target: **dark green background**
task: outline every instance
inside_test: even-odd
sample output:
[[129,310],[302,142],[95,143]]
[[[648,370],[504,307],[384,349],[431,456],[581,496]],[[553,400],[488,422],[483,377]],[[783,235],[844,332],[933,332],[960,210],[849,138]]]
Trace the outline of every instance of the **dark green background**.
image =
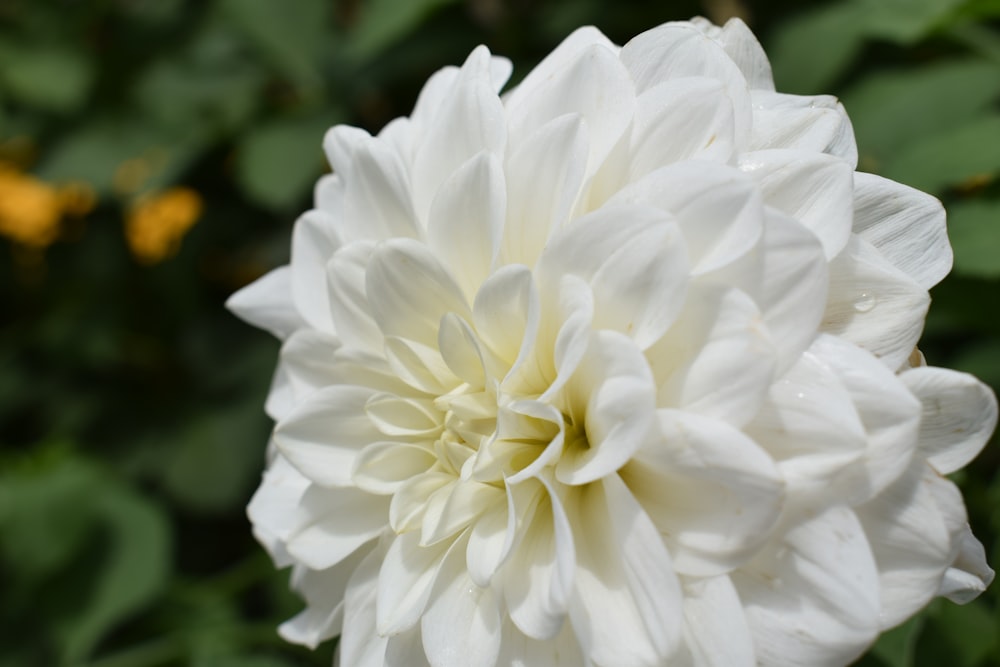
[[[931,364],[965,369],[1000,387],[1000,187],[994,179],[1000,169],[1000,0],[845,0],[830,2],[571,0],[0,0],[0,145],[29,145],[19,156],[27,170],[50,182],[85,180],[100,194],[99,206],[82,221],[67,223],[59,240],[40,255],[0,238],[0,667],[140,667],[166,665],[265,667],[330,664],[332,645],[311,652],[282,644],[273,627],[301,607],[251,536],[243,509],[259,478],[270,424],[261,411],[278,343],[234,319],[221,307],[228,293],[286,259],[292,222],[309,205],[311,185],[325,168],[320,143],[324,128],[349,122],[375,132],[391,118],[409,113],[422,82],[438,67],[459,63],[478,42],[514,59],[516,80],[576,26],[593,22],[618,43],[663,21],[705,14],[718,21],[742,11],[772,57],[779,91],[840,94],[855,124],[863,168],[930,191],[946,201],[956,258],[954,273],[936,289],[923,347]],[[880,641],[862,665],[971,667],[1000,664],[1000,616],[996,588],[965,608],[941,602]],[[122,231],[128,201],[111,188],[116,167],[151,150],[165,156],[143,190],[189,185],[205,199],[204,213],[175,257],[150,267],[132,259]],[[959,475],[975,530],[991,554],[1000,554],[1000,487],[995,446]]]

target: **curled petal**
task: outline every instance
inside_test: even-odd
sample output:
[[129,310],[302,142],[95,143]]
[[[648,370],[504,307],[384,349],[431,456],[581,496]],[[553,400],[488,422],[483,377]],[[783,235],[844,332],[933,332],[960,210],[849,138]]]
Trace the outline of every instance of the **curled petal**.
[[908,275],[922,288],[928,289],[939,282],[951,270],[952,254],[945,227],[945,213],[940,201],[930,195],[893,181],[872,174],[856,173],[855,177],[854,200],[854,231],[877,249],[897,268]]
[[655,388],[649,368],[637,347],[622,335],[602,330],[593,337],[583,362],[566,387],[568,406],[571,419],[582,420],[584,433],[566,443],[566,448],[556,466],[556,475],[560,482],[571,485],[586,484],[613,473],[628,461],[645,441],[653,423],[655,403]]
[[946,571],[957,555],[960,531],[965,527],[965,512],[960,498],[952,483],[942,478],[927,466],[918,462],[900,479],[872,501],[860,507],[857,511],[878,564],[882,611],[881,621],[883,630],[897,625],[926,605],[936,593]]
[[950,474],[966,466],[985,446],[997,424],[997,401],[991,389],[971,375],[941,368],[921,367],[903,372],[900,377],[910,390],[921,402],[923,409],[920,425],[920,450],[931,465],[941,474]]

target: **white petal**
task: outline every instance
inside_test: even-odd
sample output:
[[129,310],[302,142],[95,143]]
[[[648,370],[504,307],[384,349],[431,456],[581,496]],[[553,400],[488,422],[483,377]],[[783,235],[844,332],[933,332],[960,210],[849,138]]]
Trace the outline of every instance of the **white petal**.
[[299,561],[314,570],[322,570],[334,566],[388,527],[388,499],[351,488],[324,488],[312,484],[302,497],[300,509],[308,517],[288,541],[288,552]]
[[466,317],[470,316],[462,291],[448,271],[425,244],[407,239],[395,239],[378,245],[370,258],[365,279],[366,292],[373,317],[384,335],[399,337],[437,348],[439,321],[446,313],[453,312]]
[[572,589],[576,558],[572,532],[561,502],[544,480],[527,480],[516,487],[515,503],[524,521],[520,540],[503,569],[503,593],[510,617],[516,626],[525,634],[536,639],[549,640],[558,633],[564,622]]
[[343,214],[344,184],[339,174],[325,174],[318,179],[314,189],[314,208],[336,219],[340,218]]
[[342,628],[345,592],[350,579],[356,569],[370,553],[372,547],[359,549],[349,557],[334,567],[321,571],[311,570],[299,564],[293,569],[292,580],[292,588],[305,598],[307,605],[305,609],[293,618],[281,624],[278,631],[282,638],[289,642],[304,645],[312,649],[316,648],[318,644],[340,633]]
[[442,183],[431,205],[428,227],[428,241],[431,248],[447,265],[470,301],[488,274],[498,251],[504,223],[506,198],[503,168],[495,156],[484,151],[471,158]]
[[226,302],[226,307],[239,317],[250,324],[268,331],[280,339],[286,338],[291,332],[305,325],[305,321],[295,307],[292,299],[291,270],[289,266],[282,266],[272,271],[230,296]]
[[732,105],[721,82],[715,79],[698,77],[685,77],[664,82],[645,91],[637,99],[637,106],[631,138],[631,154],[629,164],[629,180],[634,181],[660,167],[690,159],[695,159],[727,163],[734,149],[735,133]]
[[827,299],[829,272],[823,253],[823,248],[816,236],[796,222],[778,213],[769,210],[763,250],[764,273],[761,297],[758,302],[763,312],[764,321],[774,341],[780,341],[777,375],[782,374],[812,342],[817,334]]
[[301,216],[296,223],[293,230],[290,266],[291,270],[292,294],[298,309],[309,324],[318,329],[330,332],[334,331],[330,311],[330,300],[326,284],[325,265],[340,246],[341,241],[335,227],[336,221],[329,216],[318,211],[310,211]]
[[441,432],[442,420],[440,413],[430,398],[403,398],[390,393],[378,393],[371,396],[365,406],[365,413],[380,432],[392,438],[411,438],[417,441],[434,438]]
[[436,590],[436,595],[421,619],[421,627],[424,649],[430,663],[435,667],[495,667],[501,644],[501,617],[498,600],[492,588],[481,588],[473,582],[464,567],[464,561],[457,552],[451,556],[440,574],[443,585]]
[[488,586],[496,572],[510,553],[516,533],[517,521],[513,494],[509,486],[505,489],[507,500],[506,504],[498,503],[488,512],[476,521],[470,532],[466,558],[466,565],[473,582],[480,587]]
[[389,548],[381,565],[378,577],[376,611],[378,635],[385,636],[398,634],[414,626],[419,620],[430,598],[435,580],[453,543],[445,542],[426,547],[418,546],[419,534],[415,531],[396,536]]
[[323,147],[329,163],[342,183],[349,178],[353,170],[354,151],[365,141],[371,138],[370,134],[362,129],[346,125],[336,125],[327,131],[323,140]]
[[503,439],[518,443],[531,442],[534,450],[541,450],[534,460],[516,473],[506,478],[507,485],[514,485],[529,477],[538,476],[543,469],[557,462],[562,463],[565,441],[565,422],[562,412],[552,405],[539,401],[525,399],[511,402],[503,408],[498,416],[497,432]]
[[344,598],[344,626],[338,647],[341,665],[355,667],[383,667],[387,640],[376,631],[376,599],[380,565],[385,554],[384,548],[380,545],[367,556],[354,572],[347,586]]
[[351,486],[350,471],[357,453],[367,444],[384,439],[368,418],[364,409],[367,402],[374,392],[369,388],[346,385],[334,385],[313,393],[276,427],[274,439],[279,451],[306,477],[323,486]]
[[520,265],[509,265],[500,269],[488,278],[476,296],[473,308],[475,326],[480,338],[496,356],[514,366],[518,366],[531,350],[537,330],[539,317],[539,298],[531,272],[527,267]]
[[664,338],[648,350],[646,354],[659,387],[657,406],[679,408],[742,425],[756,413],[773,378],[778,352],[766,328],[760,326],[761,315],[752,299],[741,291],[711,285],[694,287],[681,316]]
[[378,132],[377,137],[393,150],[407,168],[411,165],[414,151],[414,124],[410,118],[404,117],[397,117],[389,122]]
[[395,491],[390,505],[389,518],[390,525],[395,532],[402,533],[419,529],[423,517],[427,510],[428,499],[441,489],[455,483],[455,476],[450,473],[432,469],[406,481]]
[[882,612],[881,627],[885,629],[897,625],[925,606],[938,592],[939,584],[957,552],[957,533],[964,525],[965,513],[959,496],[956,503],[946,502],[943,508],[938,499],[956,498],[958,494],[953,485],[922,463],[916,462],[903,477],[870,502],[858,508],[857,513],[864,527],[879,567]]
[[407,631],[393,636],[389,638],[386,648],[384,667],[431,667],[424,650],[422,635],[420,628],[416,626]]
[[758,557],[754,564],[732,575],[748,618],[759,664],[807,667],[846,665],[859,656],[874,639],[879,629],[879,586],[875,562],[859,522],[851,511],[843,507],[833,507],[791,528],[780,543]]
[[686,648],[690,653],[690,667],[752,667],[757,664],[752,638],[742,604],[734,587],[727,576],[684,581],[684,636]]
[[756,90],[751,93],[754,105],[754,123],[751,150],[790,149],[812,153],[824,153],[842,158],[852,169],[856,167],[858,157],[852,124],[843,106],[835,97],[827,95],[813,96],[789,95],[770,91]]
[[674,560],[674,567],[680,573],[696,576],[712,576],[730,571],[750,558],[769,537],[783,508],[784,486],[779,471],[767,453],[741,432],[721,421],[672,410],[660,410],[660,440],[640,453],[637,461],[629,464],[619,474],[661,532]]
[[293,407],[314,391],[327,386],[341,383],[342,375],[339,371],[335,356],[341,345],[337,337],[317,330],[304,328],[295,332],[283,343],[280,354],[281,362],[280,370],[285,374]]
[[566,38],[529,73],[520,84],[505,95],[505,104],[509,107],[519,106],[537,93],[538,89],[547,86],[550,80],[573,65],[583,51],[595,45],[600,46],[616,54],[619,49],[604,35],[597,29],[591,26],[586,26],[577,29]]
[[365,447],[355,458],[350,478],[357,487],[370,493],[383,494],[390,494],[395,492],[408,480],[426,472],[436,463],[437,459],[429,448],[421,445],[397,442],[376,442]]
[[[287,370],[280,360],[275,369],[265,402],[264,409],[266,414],[273,420],[277,422],[284,418],[290,413],[297,403]],[[309,329],[303,329],[299,331],[316,331]]]
[[560,633],[551,639],[536,640],[519,631],[510,621],[506,620],[503,625],[503,636],[500,656],[497,661],[498,667],[593,667],[592,663],[581,654],[579,644],[569,623],[565,623]]
[[872,174],[856,173],[855,178],[854,203],[854,231],[874,246],[895,266],[908,275],[921,287],[928,289],[939,282],[950,271],[952,263],[952,251],[946,234],[944,209],[937,199],[918,190]]
[[611,331],[599,331],[592,337],[590,346],[580,366],[566,387],[571,419],[582,420],[585,433],[580,434],[585,441],[568,442],[556,468],[556,475],[561,483],[573,485],[586,484],[613,473],[624,464],[643,443],[653,424],[655,404],[655,388],[648,365],[636,345],[626,337]]
[[449,65],[438,70],[430,76],[418,95],[414,109],[410,116],[410,120],[413,126],[415,134],[419,136],[425,133],[448,95],[454,86],[460,71],[459,67]]
[[759,189],[748,176],[728,166],[698,160],[662,167],[623,189],[612,198],[608,205],[632,203],[658,207],[670,213],[680,226],[686,243],[692,275],[701,275],[728,265],[747,254],[759,241],[763,228],[763,205]]
[[367,240],[348,244],[333,254],[326,266],[326,275],[329,294],[331,319],[339,337],[348,345],[379,354],[382,349],[382,335],[371,314],[371,309],[365,291],[365,273],[375,245]]
[[596,664],[626,667],[639,665],[652,667],[666,663],[666,658],[676,650],[683,621],[681,590],[669,555],[656,528],[617,475],[612,475],[596,483],[574,489],[567,501],[578,557],[573,600],[570,606],[571,621],[584,651]]
[[721,45],[690,24],[680,23],[669,23],[643,33],[629,41],[622,49],[621,59],[631,74],[639,94],[661,82],[686,76],[702,76],[718,79],[724,84],[734,108],[735,137],[737,146],[745,145],[751,124],[752,116],[748,86],[746,78]]
[[524,141],[534,132],[550,121],[569,113],[577,113],[582,116],[589,134],[588,173],[593,171],[603,161],[629,124],[634,109],[634,93],[631,79],[614,51],[601,44],[592,44],[581,49],[563,66],[552,71],[543,82],[529,76],[522,85],[506,102],[512,144],[516,145]]
[[[594,297],[589,285],[577,275],[565,274],[559,279],[555,307],[542,309],[543,318],[540,328],[540,341],[536,355],[543,377],[554,377],[538,400],[545,402],[554,400],[576,370],[589,348],[594,314]],[[553,346],[555,350],[551,357],[546,354]],[[552,322],[557,317],[561,318],[561,323]],[[554,337],[554,345],[550,342]],[[558,332],[553,336],[552,331]]]
[[740,168],[756,179],[762,188],[766,204],[797,220],[815,234],[823,245],[827,260],[833,257],[842,250],[851,233],[852,217],[853,168],[849,163],[839,158],[823,154],[789,150],[765,150],[740,155]]
[[774,86],[770,63],[762,47],[746,24],[739,18],[731,18],[719,29],[699,17],[691,20],[693,24],[721,44],[727,53],[744,75],[751,90],[773,90]]
[[472,387],[480,388],[486,385],[486,365],[483,352],[472,329],[466,321],[454,313],[448,313],[442,318],[439,331],[438,348],[445,363],[454,374]]
[[550,235],[564,226],[577,200],[586,171],[589,140],[581,115],[573,113],[560,116],[542,125],[523,141],[517,143],[508,157],[505,172],[507,179],[507,206],[501,257],[504,263],[518,263],[533,267]]
[[632,206],[606,206],[598,211],[579,219],[554,237],[544,250],[536,272],[540,285],[551,298],[553,289],[566,274],[579,276],[590,283],[594,297],[594,328],[617,330],[633,337],[640,347],[648,347],[665,332],[683,305],[688,273],[684,241],[670,216],[655,208]]
[[385,339],[385,357],[390,367],[397,377],[412,388],[430,394],[443,395],[455,388],[459,383],[458,378],[451,372],[436,346],[425,345],[393,336]]
[[436,109],[429,110],[427,122],[420,135],[413,166],[410,171],[413,175],[413,199],[419,219],[426,219],[431,203],[441,184],[461,165],[476,154],[485,151],[501,154],[506,140],[506,125],[503,107],[491,80],[489,50],[481,45],[472,52],[440,100]]
[[304,513],[300,511],[299,506],[302,497],[310,483],[308,479],[300,473],[279,454],[265,473],[261,484],[252,497],[247,508],[247,515],[253,525],[254,534],[269,552],[279,568],[289,565],[293,562],[288,556],[284,543],[306,520]]
[[760,411],[746,429],[746,433],[760,443],[777,461],[790,489],[798,497],[830,497],[837,501],[859,501],[867,498],[867,477],[862,461],[867,452],[868,438],[850,393],[833,370],[813,354],[805,352],[796,364],[767,390],[767,398]]
[[871,498],[900,476],[907,468],[914,455],[918,434],[921,406],[898,377],[867,352],[837,338],[825,334],[818,337],[810,350],[820,362],[830,368],[850,394],[868,437],[868,448],[863,461],[868,479],[866,486]]
[[887,367],[894,370],[900,368],[908,359],[921,335],[930,299],[926,291],[889,263],[867,242],[855,235],[850,240],[843,253],[832,262],[830,268],[830,293],[823,319],[823,330],[856,344],[880,358]]
[[997,401],[991,389],[971,375],[941,368],[921,367],[905,371],[900,377],[910,390],[922,402],[923,410],[920,427],[920,451],[940,474],[950,474],[964,467],[981,451],[994,431],[997,421]]
[[423,521],[420,544],[424,546],[439,542],[455,535],[476,521],[478,517],[495,507],[506,505],[506,497],[504,491],[492,485],[470,480],[461,480],[441,491],[432,501],[439,497],[444,498],[443,502],[428,502],[428,508]]
[[960,539],[958,556],[946,572],[937,593],[959,604],[965,604],[979,596],[992,582],[995,574],[986,561],[984,549],[981,543],[973,536],[969,527],[965,526]]
[[351,239],[373,239],[378,240],[400,236],[407,237],[420,237],[420,231],[411,199],[409,173],[401,157],[389,143],[377,138],[361,139],[354,149],[352,157],[351,172],[344,177],[346,187],[342,223],[348,229]]

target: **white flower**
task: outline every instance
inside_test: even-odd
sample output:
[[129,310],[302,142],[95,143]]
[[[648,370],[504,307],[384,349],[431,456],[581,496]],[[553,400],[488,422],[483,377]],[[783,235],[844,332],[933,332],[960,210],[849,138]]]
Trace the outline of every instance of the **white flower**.
[[844,665],[862,653],[880,632],[905,620],[938,593],[963,602],[985,588],[993,574],[968,526],[960,493],[946,477],[975,457],[996,425],[996,402],[990,390],[969,375],[924,366],[916,347],[932,287],[952,264],[942,209],[936,199],[879,177],[855,172],[856,150],[849,120],[836,99],[775,93],[766,56],[745,25],[735,19],[721,28],[700,20],[662,25],[618,48],[592,27],[577,30],[517,86],[500,96],[511,66],[478,47],[461,68],[442,69],[425,85],[411,117],[392,121],[377,137],[343,125],[330,130],[324,144],[334,172],[317,183],[315,207],[295,224],[291,261],[235,295],[228,305],[244,318],[285,340],[267,408],[276,421],[272,462],[248,510],[256,533],[308,602],[305,611],[281,627],[285,638],[312,646],[340,633],[340,665],[472,666]]

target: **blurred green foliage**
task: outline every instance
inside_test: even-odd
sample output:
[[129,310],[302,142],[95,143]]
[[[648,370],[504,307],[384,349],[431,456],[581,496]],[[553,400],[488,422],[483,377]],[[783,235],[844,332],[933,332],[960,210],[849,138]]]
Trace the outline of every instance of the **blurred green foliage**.
[[[26,210],[38,212],[26,241],[4,241],[0,261],[0,447],[0,667],[151,667],[161,665],[268,667],[330,664],[330,645],[313,653],[283,644],[273,628],[300,607],[253,539],[242,513],[263,465],[269,423],[261,411],[278,345],[233,318],[221,308],[227,294],[287,258],[290,226],[325,166],[319,142],[326,127],[344,121],[374,131],[395,116],[408,114],[421,83],[438,67],[460,62],[478,42],[514,59],[516,79],[578,24],[595,23],[619,43],[660,22],[703,13],[718,21],[742,12],[769,49],[780,91],[840,94],[854,120],[863,168],[933,192],[949,207],[956,269],[937,289],[923,347],[930,363],[967,370],[1000,388],[1000,103],[1000,3],[995,0],[843,0],[832,2],[593,0],[151,0],[0,0],[0,166],[17,174]],[[981,667],[1000,664],[1000,594],[997,587],[964,608],[942,602],[882,638],[860,664],[870,667]],[[180,223],[153,258],[136,253],[135,210],[177,185],[196,193],[203,205],[192,230]],[[961,476],[973,526],[995,561],[1000,552],[1000,455],[993,446]],[[57,204],[71,182],[91,199],[84,205]]]

